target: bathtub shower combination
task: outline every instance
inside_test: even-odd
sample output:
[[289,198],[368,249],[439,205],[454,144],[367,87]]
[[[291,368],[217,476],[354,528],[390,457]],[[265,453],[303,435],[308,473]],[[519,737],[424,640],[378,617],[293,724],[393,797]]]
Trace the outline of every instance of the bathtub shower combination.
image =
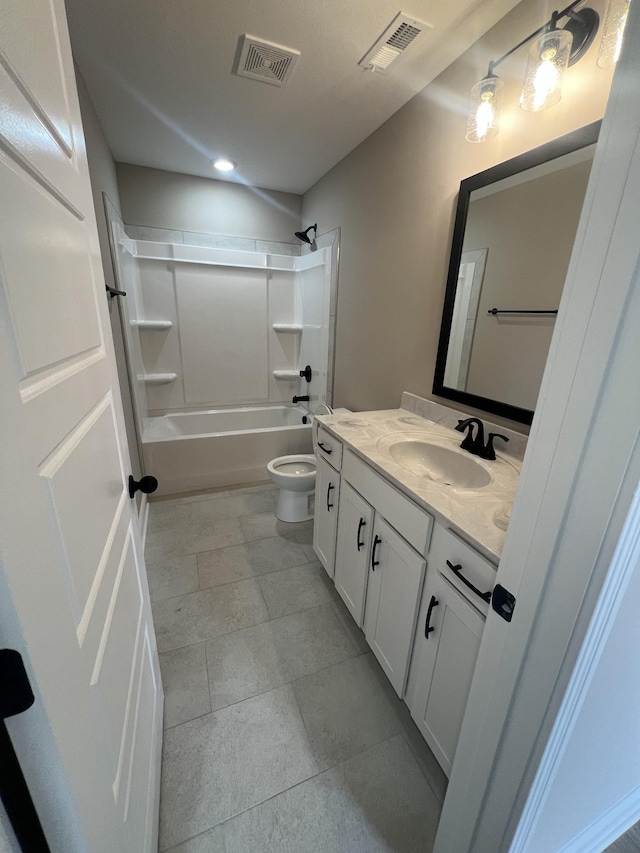
[[[158,477],[159,495],[267,480],[267,464],[277,456],[312,452],[311,414],[318,404],[327,402],[333,249],[327,248],[299,257],[134,240],[128,238],[119,222],[112,221],[112,242],[119,287],[127,293],[120,304],[138,435],[146,472]],[[301,374],[307,365],[311,366],[310,383]],[[294,404],[293,397],[309,397]]]
[[162,488],[162,493],[172,494],[187,491],[267,479],[267,464],[274,458],[285,454],[310,452],[311,446],[310,418],[307,411],[298,407],[274,406],[270,407],[250,407],[169,414],[145,419],[143,434],[143,449],[146,469],[154,472]]

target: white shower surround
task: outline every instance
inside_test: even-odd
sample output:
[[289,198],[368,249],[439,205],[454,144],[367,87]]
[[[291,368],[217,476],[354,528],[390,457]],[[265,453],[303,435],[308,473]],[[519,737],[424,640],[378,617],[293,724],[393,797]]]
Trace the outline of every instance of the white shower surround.
[[[125,237],[121,240],[136,257],[140,285],[135,303],[137,320],[172,320],[174,328],[156,332],[135,326],[131,333],[141,341],[134,349],[141,352],[145,375],[176,373],[175,383],[147,388],[147,413],[158,415],[176,411],[221,407],[289,403],[294,395],[310,395],[313,406],[326,401],[329,354],[329,321],[331,298],[331,248],[302,257],[145,241],[132,241]],[[309,386],[294,372],[295,379],[283,378],[283,371],[296,371],[311,363],[314,373]],[[298,335],[281,329],[284,325],[301,328]]]
[[[311,428],[300,421],[320,403],[330,400],[327,387],[331,369],[330,337],[331,305],[335,300],[336,271],[331,269],[336,256],[333,244],[301,257],[134,240],[127,237],[117,223],[112,223],[122,289],[129,290],[131,298],[124,301],[126,334],[145,472],[158,477],[160,495],[267,480],[267,462],[280,455],[311,452]],[[253,365],[263,371],[262,383],[250,376],[252,398],[205,399],[209,387],[216,391],[225,384],[198,374],[197,352],[203,352],[202,371],[211,370],[210,355],[215,338],[201,318],[207,315],[207,281],[225,282],[222,295],[237,299],[238,287],[227,284],[226,270],[233,281],[260,294],[260,280],[268,290],[267,299],[261,294],[267,328],[259,333],[268,336],[266,363],[260,362],[255,340],[247,340],[247,352],[253,352]],[[189,287],[178,290],[192,272],[203,281],[204,290],[193,289],[201,303],[197,308],[188,302]],[[176,383],[153,385],[142,377],[177,373]],[[289,376],[307,364],[313,365],[312,382]],[[290,402],[292,396],[309,394],[311,401],[295,409]],[[181,317],[190,311],[192,323],[188,331],[181,327]],[[225,351],[221,352],[214,370],[225,370]],[[299,334],[277,328],[282,325],[302,327]],[[187,382],[182,374],[185,365],[193,371]],[[233,392],[236,386],[227,381],[226,388]],[[218,326],[221,336],[225,326]]]

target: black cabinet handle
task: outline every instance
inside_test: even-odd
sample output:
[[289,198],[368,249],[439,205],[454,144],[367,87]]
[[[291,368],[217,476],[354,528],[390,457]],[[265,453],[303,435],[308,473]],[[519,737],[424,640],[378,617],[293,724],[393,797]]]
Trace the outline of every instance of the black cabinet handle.
[[329,502],[330,500],[330,494],[331,490],[335,488],[333,484],[329,483],[327,490],[327,497],[326,501],[327,505],[327,510],[329,511],[332,507],[333,509],[334,504]]
[[361,517],[359,523],[357,531],[357,550],[360,551],[362,547],[363,547],[365,543],[360,541],[360,534],[363,527],[366,526],[366,522],[364,518]]
[[432,595],[430,601],[426,616],[425,627],[424,636],[425,634],[425,639],[429,639],[429,634],[435,630],[434,626],[430,626],[431,615],[434,608],[439,605],[439,602],[435,596],[436,595]]
[[330,456],[333,451],[321,443],[323,442],[318,441],[317,443],[320,448],[326,453]]
[[483,593],[462,575],[462,565],[454,565],[447,559],[446,564],[461,581],[471,590],[485,602],[489,603],[491,599],[491,590]]
[[372,549],[371,560],[371,567],[374,572],[376,567],[381,563],[375,560],[376,549],[378,545],[382,542],[381,538],[375,535]]

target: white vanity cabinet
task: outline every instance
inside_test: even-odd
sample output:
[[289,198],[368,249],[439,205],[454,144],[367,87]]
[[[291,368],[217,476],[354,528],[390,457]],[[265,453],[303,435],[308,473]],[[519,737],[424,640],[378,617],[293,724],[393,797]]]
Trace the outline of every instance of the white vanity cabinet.
[[358,626],[362,628],[364,617],[365,595],[372,537],[374,510],[366,500],[346,482],[342,482],[339,511],[334,582],[337,590]]
[[358,625],[364,627],[366,639],[399,696],[403,694],[407,674],[420,595],[426,562],[423,556],[428,546],[433,521],[431,516],[415,505],[351,452],[345,451],[342,465],[342,484],[336,553],[335,581],[337,589]]
[[[361,435],[336,423],[336,435],[319,427],[317,444],[318,468],[314,545],[346,605],[398,695],[403,698],[421,732],[447,776],[451,771],[495,581],[497,556],[502,539],[488,516],[499,497],[505,504],[512,498],[517,480],[517,466],[497,460],[486,494],[490,499],[486,509],[477,505],[483,497],[469,489],[467,503],[461,496],[439,491],[436,483],[415,487],[416,477],[407,478],[380,440],[402,431],[417,421],[399,409],[396,416],[389,412],[375,413]],[[454,435],[429,422],[435,436],[449,441]],[[464,531],[479,545],[472,547],[452,529]],[[435,523],[427,508],[431,507],[440,520]]]
[[340,495],[340,469],[342,457],[342,443],[329,434],[320,427],[317,432],[316,449],[316,478],[313,547],[316,554],[330,577],[334,577],[334,570],[338,511]]
[[[423,557],[347,482],[343,479],[340,501],[334,582],[338,591],[358,626],[363,627],[367,641],[399,696],[403,693],[406,678],[421,587],[426,563]],[[430,527],[430,516],[424,516],[425,530]],[[382,481],[377,487],[385,489],[391,488]],[[405,501],[399,494],[396,500]]]
[[450,773],[465,710],[488,608],[487,594],[493,587],[496,568],[454,534],[440,525],[435,525],[429,557],[429,568],[424,586],[405,700],[417,725],[446,774]]

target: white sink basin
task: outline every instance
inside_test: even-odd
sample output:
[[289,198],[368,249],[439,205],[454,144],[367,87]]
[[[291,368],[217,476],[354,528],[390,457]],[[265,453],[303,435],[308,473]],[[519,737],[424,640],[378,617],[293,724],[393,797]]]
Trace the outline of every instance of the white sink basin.
[[386,448],[394,461],[413,473],[427,477],[436,482],[462,489],[479,489],[491,484],[492,477],[489,471],[472,456],[466,452],[415,438],[404,438],[388,443]]

